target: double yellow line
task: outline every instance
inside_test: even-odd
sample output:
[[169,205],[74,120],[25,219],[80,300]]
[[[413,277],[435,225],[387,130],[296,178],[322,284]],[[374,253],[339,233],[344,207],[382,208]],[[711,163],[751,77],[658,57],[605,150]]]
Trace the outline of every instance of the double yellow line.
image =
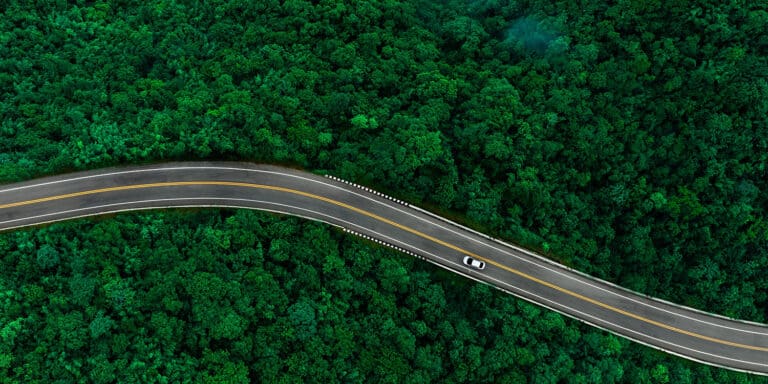
[[585,296],[510,267],[506,266],[414,229],[367,211],[333,199],[293,189],[259,184],[236,182],[214,181],[190,181],[186,182],[166,182],[141,184],[104,188],[59,195],[5,204],[0,205],[0,209],[10,208],[95,194],[129,190],[164,187],[187,186],[226,186],[252,188],[270,190],[294,194],[310,198],[348,209],[360,214],[385,223],[433,242],[483,261],[494,266],[567,295],[571,296],[605,309],[664,329],[696,338],[724,345],[764,352],[768,352],[768,348],[743,344],[720,339],[692,332],[662,323],[621,309]]

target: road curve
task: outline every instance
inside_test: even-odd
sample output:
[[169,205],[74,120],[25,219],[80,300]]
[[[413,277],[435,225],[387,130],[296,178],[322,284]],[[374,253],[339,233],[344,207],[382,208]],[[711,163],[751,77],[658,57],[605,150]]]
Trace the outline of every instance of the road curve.
[[[9,185],[0,186],[0,231],[86,216],[140,209],[199,206],[236,207],[277,212],[328,223],[359,235],[373,238],[461,275],[486,283],[521,298],[635,341],[691,360],[730,369],[768,375],[768,326],[714,315],[634,293],[612,284],[577,272],[520,248],[493,239],[368,189],[330,178],[282,167],[241,163],[194,162],[107,169],[56,176]],[[470,269],[462,264],[464,254],[486,262],[487,267],[481,271]]]

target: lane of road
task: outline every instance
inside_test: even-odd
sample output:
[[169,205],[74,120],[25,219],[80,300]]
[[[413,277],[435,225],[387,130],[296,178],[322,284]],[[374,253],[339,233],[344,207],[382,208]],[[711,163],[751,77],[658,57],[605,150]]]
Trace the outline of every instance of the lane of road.
[[[442,219],[383,197],[372,191],[313,174],[280,167],[242,163],[171,163],[160,165],[100,170],[52,177],[0,187],[0,231],[73,218],[129,210],[190,206],[221,206],[264,210],[299,216],[328,223],[387,243],[452,271],[496,287],[519,297],[633,340],[692,360],[736,370],[768,375],[768,326],[726,318],[646,297],[606,282],[586,276],[521,248],[493,240]],[[488,263],[486,269],[479,271],[468,268],[461,261],[465,254]]]

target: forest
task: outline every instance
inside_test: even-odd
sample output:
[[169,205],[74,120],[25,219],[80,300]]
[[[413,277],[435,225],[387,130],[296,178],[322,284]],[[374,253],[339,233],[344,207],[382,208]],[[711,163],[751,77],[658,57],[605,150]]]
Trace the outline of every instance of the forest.
[[[483,232],[529,247],[569,266],[645,294],[732,317],[768,322],[768,12],[761,2],[701,0],[460,0],[215,0],[187,3],[172,0],[6,1],[0,14],[0,184],[98,167],[180,160],[238,160],[289,165],[354,181],[447,216]],[[273,383],[768,383],[766,378],[698,364],[636,344],[322,224],[284,216],[240,210],[192,209],[111,215],[0,233],[0,383],[148,382]]]

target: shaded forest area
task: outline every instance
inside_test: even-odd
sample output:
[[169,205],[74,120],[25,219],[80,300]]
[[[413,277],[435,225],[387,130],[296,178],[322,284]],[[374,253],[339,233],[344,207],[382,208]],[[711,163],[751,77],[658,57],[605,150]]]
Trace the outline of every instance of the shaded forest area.
[[[768,150],[768,11],[757,3],[738,1],[389,1],[216,1],[191,6],[169,1],[72,1],[10,2],[0,17],[0,183],[73,170],[177,159],[231,159],[290,164],[343,177],[455,216],[478,229],[541,250],[572,267],[644,293],[733,317],[763,322],[768,319],[768,206],[766,202]],[[4,382],[262,382],[765,383],[767,379],[700,365],[643,347],[316,223],[252,212],[221,209],[116,215],[0,234],[0,379]]]

